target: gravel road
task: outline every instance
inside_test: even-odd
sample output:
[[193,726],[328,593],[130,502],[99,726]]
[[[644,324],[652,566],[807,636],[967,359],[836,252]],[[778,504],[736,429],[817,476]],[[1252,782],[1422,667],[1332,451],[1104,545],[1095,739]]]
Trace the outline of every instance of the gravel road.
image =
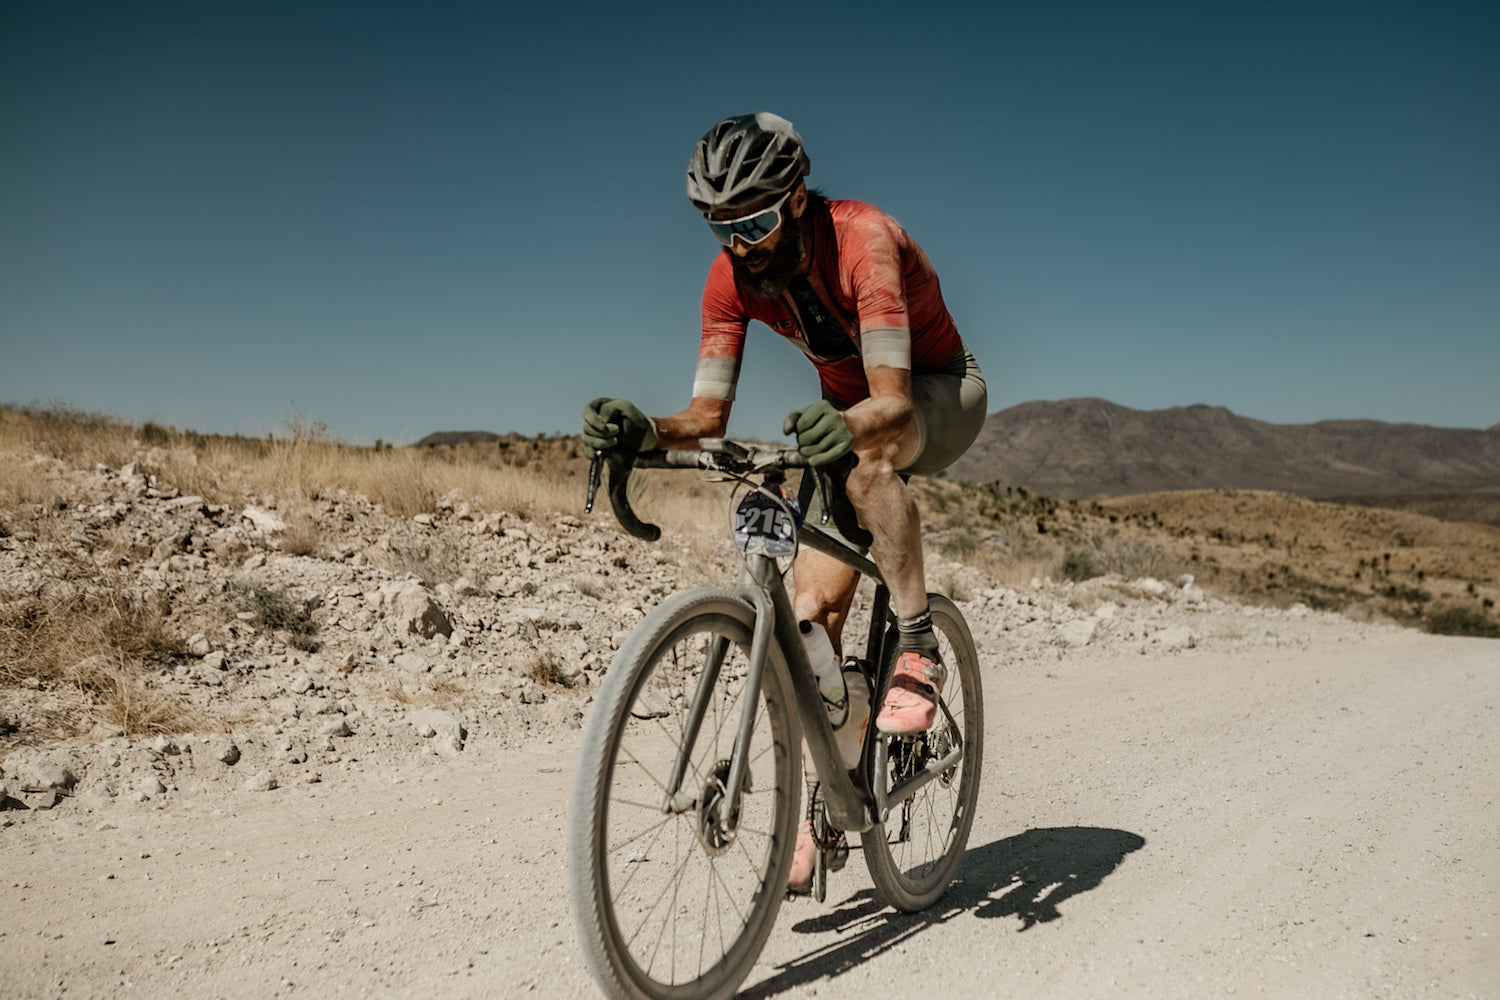
[[[966,861],[950,893],[928,913],[902,917],[879,903],[859,859],[831,880],[828,904],[789,901],[744,994],[751,997],[985,996],[1198,998],[1225,995],[1328,998],[1500,997],[1500,641],[1437,637],[1310,616],[1294,643],[1273,647],[1224,644],[1164,652],[1083,648],[989,667],[984,787]],[[9,998],[483,997],[596,997],[580,961],[567,903],[562,834],[578,732],[560,729],[551,741],[506,750],[475,739],[461,755],[418,753],[367,760],[333,781],[252,793],[225,787],[161,808],[56,809],[0,830],[0,993]]]

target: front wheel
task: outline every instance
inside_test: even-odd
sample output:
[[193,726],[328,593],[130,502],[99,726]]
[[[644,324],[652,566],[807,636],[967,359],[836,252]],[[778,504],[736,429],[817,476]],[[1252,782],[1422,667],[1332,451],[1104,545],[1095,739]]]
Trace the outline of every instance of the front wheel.
[[962,759],[903,801],[893,802],[885,822],[864,833],[862,839],[867,868],[878,891],[891,906],[908,913],[928,908],[942,896],[964,856],[978,793],[983,752],[983,701],[978,656],[965,620],[950,600],[940,595],[929,595],[929,606],[947,675],[936,720],[926,732],[913,736],[875,736],[886,743],[886,768],[874,777],[888,791],[905,778],[921,772],[929,761],[940,760],[961,743]]
[[[746,758],[748,766],[738,811],[723,808],[744,703],[754,614],[744,602],[721,590],[705,589],[673,595],[643,620],[614,658],[587,723],[577,767],[570,810],[569,866],[574,914],[585,959],[606,996],[650,1000],[728,998],[753,967],[782,902],[799,816],[800,735],[779,663],[766,663]],[[682,753],[683,778],[674,796],[667,790]],[[694,701],[704,709],[699,723],[691,722]]]

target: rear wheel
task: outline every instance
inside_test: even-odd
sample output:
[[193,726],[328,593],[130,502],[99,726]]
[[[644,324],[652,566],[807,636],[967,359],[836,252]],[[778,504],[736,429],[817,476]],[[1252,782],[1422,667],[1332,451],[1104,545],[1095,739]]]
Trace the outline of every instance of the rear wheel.
[[909,913],[928,908],[944,894],[964,855],[978,793],[983,750],[983,700],[978,658],[967,624],[953,603],[940,595],[929,595],[929,606],[947,675],[936,720],[926,732],[913,736],[876,736],[885,742],[885,772],[874,775],[887,791],[962,745],[962,759],[903,801],[892,802],[885,822],[862,835],[863,851],[872,880],[887,903]]
[[[717,998],[731,996],[757,959],[782,901],[798,822],[800,737],[780,670],[766,664],[748,754],[748,769],[738,810],[724,816],[733,749],[744,700],[754,614],[743,602],[720,590],[699,590],[672,596],[644,619],[614,659],[588,721],[575,779],[570,818],[569,866],[575,918],[587,963],[606,995],[621,998]],[[687,714],[707,668],[721,656],[701,723],[692,734]],[[680,748],[686,744],[686,769],[677,795],[670,802],[665,792]]]

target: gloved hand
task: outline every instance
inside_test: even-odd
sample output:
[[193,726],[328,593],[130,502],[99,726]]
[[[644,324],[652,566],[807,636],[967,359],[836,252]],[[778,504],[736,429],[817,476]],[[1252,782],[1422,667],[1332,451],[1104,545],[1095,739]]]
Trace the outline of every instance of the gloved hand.
[[783,433],[796,435],[799,452],[814,466],[821,466],[835,461],[852,450],[853,436],[844,417],[830,401],[820,400],[805,408],[788,414],[783,424]]
[[601,397],[590,402],[583,410],[583,440],[591,448],[605,450],[619,446],[631,451],[643,451],[653,449],[658,438],[653,423],[635,406],[627,400]]

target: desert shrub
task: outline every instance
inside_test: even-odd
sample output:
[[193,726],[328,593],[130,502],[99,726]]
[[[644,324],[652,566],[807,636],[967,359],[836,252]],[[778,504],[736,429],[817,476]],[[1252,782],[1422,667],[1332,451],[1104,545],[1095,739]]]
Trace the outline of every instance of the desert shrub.
[[325,554],[324,540],[321,531],[311,517],[301,516],[293,519],[287,530],[280,535],[280,551],[290,556],[313,556],[320,557]]
[[434,587],[440,583],[453,581],[465,573],[462,553],[454,544],[442,538],[406,537],[392,540],[388,550],[381,553],[380,560],[386,567],[399,575],[415,575],[425,586]]
[[1115,574],[1132,579],[1146,577],[1170,579],[1178,575],[1181,567],[1178,559],[1162,545],[1150,540],[1122,534],[1094,534],[1088,535],[1064,549],[1058,572],[1067,579],[1080,581],[1108,574]]
[[1073,547],[1065,549],[1059,573],[1066,579],[1081,582],[1104,574],[1098,567],[1091,550]]
[[305,602],[295,599],[279,588],[266,588],[250,582],[240,584],[236,605],[239,610],[253,615],[249,622],[256,628],[284,635],[288,645],[307,652],[315,652],[320,646],[315,637],[317,629]]
[[1427,631],[1434,634],[1500,638],[1500,623],[1493,620],[1482,610],[1469,604],[1457,603],[1445,603],[1432,608],[1424,618],[1424,625]]
[[526,675],[540,685],[559,688],[572,688],[573,684],[564,671],[555,653],[551,649],[537,651],[532,657],[526,668]]

